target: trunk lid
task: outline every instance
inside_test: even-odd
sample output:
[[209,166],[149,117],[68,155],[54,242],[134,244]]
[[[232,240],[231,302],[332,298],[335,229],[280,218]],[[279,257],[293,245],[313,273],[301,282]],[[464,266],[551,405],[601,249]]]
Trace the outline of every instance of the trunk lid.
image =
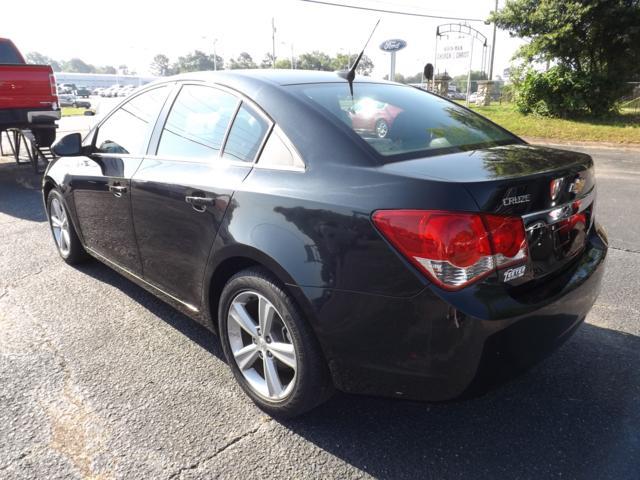
[[524,269],[522,265],[505,268],[498,272],[499,280],[514,285],[520,285],[532,280],[538,280],[560,271],[581,253],[586,243],[587,234],[593,223],[593,204],[595,196],[595,182],[592,158],[585,154],[523,144],[518,144],[390,163],[382,167],[398,174],[464,184],[477,203],[478,211],[501,215],[522,217],[525,226],[529,252],[529,258]]

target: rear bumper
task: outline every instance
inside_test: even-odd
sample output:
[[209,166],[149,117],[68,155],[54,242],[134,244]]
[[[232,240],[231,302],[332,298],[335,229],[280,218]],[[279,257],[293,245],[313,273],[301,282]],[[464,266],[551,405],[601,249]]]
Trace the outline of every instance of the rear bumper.
[[337,388],[349,392],[434,401],[443,401],[480,392],[511,377],[539,361],[568,339],[582,322],[594,303],[600,290],[607,250],[604,232],[593,229],[584,253],[568,270],[536,291],[514,297],[501,285],[479,286],[450,294],[428,288],[412,298],[398,298],[302,287],[300,293],[312,301],[315,319],[314,327],[324,350]]
[[17,128],[26,129],[35,127],[48,128],[55,125],[55,121],[60,119],[61,115],[60,110],[43,109],[33,108],[11,108],[9,109],[0,109],[0,130],[11,128]]

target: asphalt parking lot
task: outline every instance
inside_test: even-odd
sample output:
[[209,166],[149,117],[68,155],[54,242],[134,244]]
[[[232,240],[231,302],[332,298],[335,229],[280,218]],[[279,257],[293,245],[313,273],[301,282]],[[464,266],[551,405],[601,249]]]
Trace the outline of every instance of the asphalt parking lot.
[[478,399],[445,404],[425,404],[337,394],[332,400],[303,418],[284,422],[268,418],[243,395],[226,366],[216,337],[95,260],[73,269],[62,262],[55,251],[40,198],[39,179],[28,166],[17,167],[6,157],[0,161],[0,478],[340,478],[616,478],[638,478],[640,470],[640,151],[604,148],[576,148],[594,155],[599,183],[598,216],[609,232],[611,246],[603,291],[583,327],[556,354],[524,376]]

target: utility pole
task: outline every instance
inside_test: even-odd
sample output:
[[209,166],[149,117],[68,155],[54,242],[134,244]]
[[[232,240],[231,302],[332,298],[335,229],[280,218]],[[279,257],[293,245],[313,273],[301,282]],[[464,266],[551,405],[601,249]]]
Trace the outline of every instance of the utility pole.
[[276,34],[275,20],[273,16],[272,19],[272,68],[275,69],[276,54],[275,45],[275,32]]
[[[491,49],[490,64],[489,75],[488,80],[492,80],[493,76],[494,57],[496,38],[496,23],[494,18],[493,27],[492,44]],[[495,0],[495,5],[494,14],[496,14],[498,9],[498,0]]]
[[216,48],[216,44],[218,40],[216,37],[213,41],[213,48],[214,66],[214,71],[217,71],[217,59]]

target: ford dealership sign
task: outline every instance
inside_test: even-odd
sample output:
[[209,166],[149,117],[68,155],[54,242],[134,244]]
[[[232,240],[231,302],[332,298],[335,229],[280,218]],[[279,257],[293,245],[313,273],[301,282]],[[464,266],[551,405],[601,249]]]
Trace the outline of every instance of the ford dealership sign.
[[403,40],[399,39],[390,39],[381,43],[380,49],[386,52],[396,52],[406,47],[407,46],[407,42]]

